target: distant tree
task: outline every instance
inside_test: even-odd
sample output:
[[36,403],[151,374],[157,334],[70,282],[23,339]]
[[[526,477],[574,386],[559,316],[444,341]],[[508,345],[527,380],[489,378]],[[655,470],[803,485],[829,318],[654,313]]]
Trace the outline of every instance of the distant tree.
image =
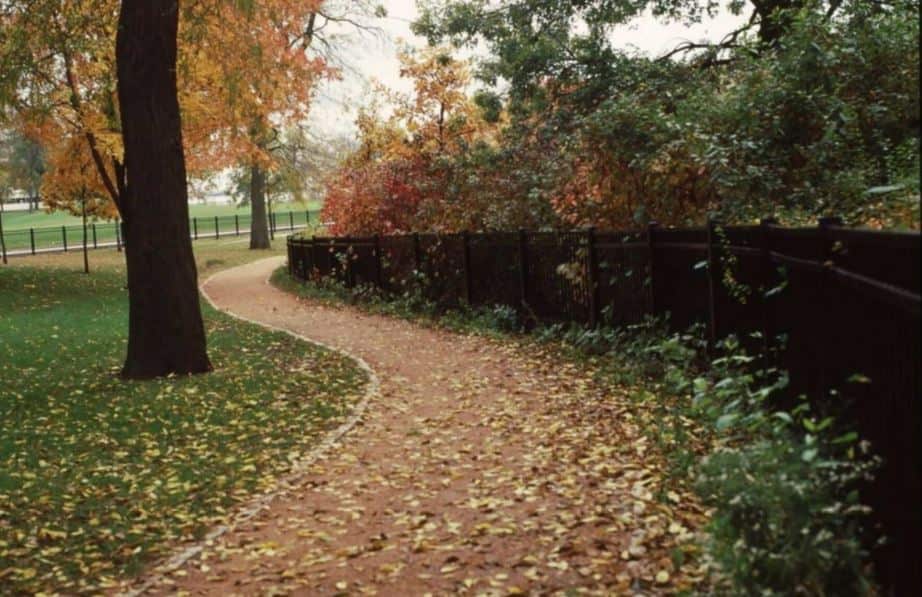
[[484,117],[483,111],[465,91],[471,78],[467,64],[451,57],[443,48],[434,48],[415,54],[407,52],[401,55],[401,75],[413,82],[413,92],[407,96],[380,89],[381,101],[394,105],[393,113],[385,117],[374,105],[362,111],[358,117],[359,144],[343,161],[340,170],[328,181],[323,216],[339,233],[405,231],[416,228],[451,230],[486,227],[493,213],[485,203],[492,195],[470,195],[472,169],[464,167],[463,160],[493,140],[498,124]]
[[38,209],[41,198],[40,193],[41,182],[46,169],[44,152],[40,144],[17,130],[9,130],[1,142],[5,145],[5,155],[2,166],[9,196],[13,189],[25,192],[30,211]]

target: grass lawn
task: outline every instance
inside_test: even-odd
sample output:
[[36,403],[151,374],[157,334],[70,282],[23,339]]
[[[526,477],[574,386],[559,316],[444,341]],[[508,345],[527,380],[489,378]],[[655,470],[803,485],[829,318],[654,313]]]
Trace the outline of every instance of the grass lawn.
[[[21,211],[5,211],[2,216],[5,231],[50,226],[77,226],[81,224],[81,218],[61,211],[47,213],[40,210],[35,212]],[[241,207],[219,204],[211,205],[191,204],[189,208],[191,217],[202,218],[218,216],[249,215],[250,211],[249,206]],[[302,212],[306,210],[313,212],[320,209],[322,202],[313,200],[305,203],[288,203],[272,204],[273,212],[287,214],[288,211]]]
[[[3,214],[3,240],[7,252],[28,251],[33,247],[37,250],[68,247],[71,251],[80,248],[84,239],[81,218],[62,212],[39,212],[7,212]],[[191,216],[190,231],[200,238],[214,238],[219,227],[218,236],[226,237],[235,234],[237,230],[244,234],[250,230],[251,220],[249,207],[237,208],[231,205],[194,205],[189,207]],[[304,226],[308,219],[315,225],[320,219],[320,202],[312,201],[305,203],[288,203],[272,206],[277,228],[282,231],[292,226]],[[87,243],[92,247],[94,240],[98,243],[114,243],[116,239],[116,225],[114,221],[87,222]]]
[[[365,375],[351,360],[286,336],[232,319],[203,304],[214,372],[206,375],[139,382],[121,380],[117,375],[125,350],[127,313],[123,257],[112,250],[92,252],[93,274],[83,275],[80,255],[62,254],[19,259],[0,269],[0,461],[0,594],[47,592],[93,592],[114,582],[117,577],[137,572],[145,562],[167,553],[176,542],[194,538],[223,519],[234,505],[272,484],[302,454],[316,444],[321,433],[342,421],[364,389]],[[204,241],[195,244],[201,276],[279,251],[251,253],[243,243]]]

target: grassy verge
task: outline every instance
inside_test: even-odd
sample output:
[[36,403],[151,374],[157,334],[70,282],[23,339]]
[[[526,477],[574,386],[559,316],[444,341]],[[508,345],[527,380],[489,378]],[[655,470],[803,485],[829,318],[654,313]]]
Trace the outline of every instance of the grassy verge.
[[[114,251],[94,252],[94,273],[82,275],[78,255],[43,256],[0,270],[0,463],[0,593],[91,592],[112,584],[118,576],[135,572],[146,562],[167,552],[173,543],[197,537],[255,492],[267,488],[327,431],[345,417],[363,390],[366,376],[348,359],[281,334],[243,323],[203,306],[214,372],[206,375],[141,382],[122,381],[118,376],[126,339],[127,307],[122,256]],[[244,245],[214,244],[196,247],[200,276],[277,252],[249,252]]]
[[[701,330],[670,334],[663,322],[652,320],[627,329],[588,329],[574,325],[555,325],[537,329],[530,336],[519,333],[515,313],[505,306],[444,312],[415,295],[383,296],[371,289],[347,289],[333,283],[300,284],[278,269],[271,280],[276,286],[316,301],[353,304],[366,311],[405,318],[458,331],[513,337],[521,343],[553,344],[560,358],[590,367],[601,383],[617,388],[628,387],[635,406],[630,418],[642,427],[655,449],[644,457],[664,460],[667,476],[653,492],[666,502],[690,494],[710,509],[701,547],[714,574],[711,579],[715,593],[741,595],[875,595],[867,538],[869,509],[862,504],[859,488],[872,478],[876,462],[856,434],[835,419],[834,413],[818,410],[823,401],[775,401],[788,382],[785,373],[759,364],[730,337],[715,351],[708,352]],[[686,554],[676,553],[676,568]]]

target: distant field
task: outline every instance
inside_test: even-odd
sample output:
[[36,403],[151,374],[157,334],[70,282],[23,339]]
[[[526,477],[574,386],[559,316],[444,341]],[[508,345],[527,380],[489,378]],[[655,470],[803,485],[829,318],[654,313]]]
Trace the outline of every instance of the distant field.
[[[66,226],[81,225],[80,217],[71,215],[65,212],[57,212],[47,213],[43,211],[36,211],[31,213],[27,211],[17,211],[2,213],[4,231],[8,231],[55,226]],[[204,218],[218,216],[249,215],[250,211],[249,206],[239,208],[232,205],[217,204],[213,205],[204,205],[196,204],[190,206],[190,217]],[[285,213],[289,211],[302,212],[306,210],[317,211],[321,206],[321,201],[309,201],[305,203],[282,203],[272,206],[273,211],[279,213]]]
[[[61,212],[48,213],[40,212],[9,212],[3,214],[2,246],[8,254],[49,250],[75,250],[83,243],[83,229],[80,218]],[[250,209],[218,204],[190,206],[190,233],[195,238],[217,238],[248,233],[251,225]],[[287,203],[274,205],[272,209],[275,231],[280,233],[296,229],[315,226],[319,221],[320,203],[314,201],[306,203]],[[87,230],[87,244],[91,247],[117,242],[117,227],[115,221],[101,220],[97,221],[89,220]]]

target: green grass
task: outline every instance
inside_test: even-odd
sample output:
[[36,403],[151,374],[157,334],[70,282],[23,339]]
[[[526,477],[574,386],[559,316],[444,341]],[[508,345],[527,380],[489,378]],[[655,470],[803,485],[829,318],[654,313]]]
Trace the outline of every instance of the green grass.
[[[63,212],[46,213],[42,212],[5,212],[3,216],[4,245],[7,251],[29,250],[34,243],[36,249],[51,248],[62,248],[66,244],[70,250],[80,249],[83,241],[82,219]],[[194,219],[190,224],[190,230],[195,230],[200,238],[213,238],[215,234],[215,217],[221,218],[219,222],[221,236],[233,235],[238,227],[242,233],[247,233],[251,221],[249,208],[236,208],[231,205],[190,205],[190,214]],[[312,201],[305,204],[289,203],[272,206],[281,235],[289,225],[303,226],[307,218],[306,212],[310,209],[310,222],[316,224],[319,219],[320,202]],[[87,243],[92,246],[94,237],[97,243],[116,242],[116,222],[99,220],[88,222]]]
[[[78,256],[58,255],[20,260],[16,266],[0,269],[0,452],[0,594],[47,592],[93,592],[166,553],[178,541],[195,538],[224,518],[230,509],[289,470],[293,459],[315,445],[320,434],[342,420],[362,392],[366,377],[351,360],[284,335],[234,320],[203,305],[214,373],[136,383],[117,377],[126,342],[127,302],[123,257],[115,251],[94,252],[94,273],[82,275]],[[213,242],[196,246],[201,278],[226,267],[278,252],[247,252],[245,245]]]
[[[57,211],[49,213],[40,210],[35,212],[21,211],[5,211],[2,216],[5,231],[51,226],[77,226],[81,224],[81,218],[62,211]],[[233,205],[206,205],[194,204],[189,207],[191,217],[203,218],[218,216],[249,215],[250,207],[237,207]],[[281,203],[273,206],[273,211],[277,213],[285,213],[289,211],[302,212],[306,210],[314,211],[319,210],[322,204],[321,202],[312,200],[305,203]]]

